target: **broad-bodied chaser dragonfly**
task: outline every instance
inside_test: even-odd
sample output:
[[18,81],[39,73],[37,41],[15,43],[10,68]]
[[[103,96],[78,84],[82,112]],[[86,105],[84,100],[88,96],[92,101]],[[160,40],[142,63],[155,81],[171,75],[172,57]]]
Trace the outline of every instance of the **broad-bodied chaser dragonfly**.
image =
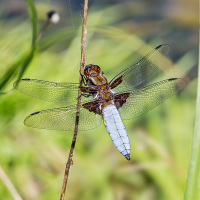
[[[23,79],[19,80],[14,83],[14,88],[26,94],[43,100],[55,102],[68,102],[76,101],[79,88],[81,89],[82,93],[81,97],[82,101],[80,112],[79,126],[79,130],[87,130],[92,129],[100,125],[103,117],[104,124],[114,144],[121,154],[125,156],[127,160],[130,160],[130,144],[127,132],[123,123],[122,119],[132,119],[149,111],[181,90],[184,86],[184,80],[179,78],[172,78],[151,84],[148,83],[159,74],[161,70],[156,66],[161,62],[162,54],[168,51],[168,45],[164,44],[157,47],[134,65],[126,69],[117,75],[109,82],[107,80],[99,66],[91,64],[84,67],[83,83],[58,83],[32,79]],[[24,123],[26,126],[43,129],[67,131],[73,130],[76,116],[76,109],[77,105],[70,105],[70,106],[44,110],[32,113],[25,119]]]

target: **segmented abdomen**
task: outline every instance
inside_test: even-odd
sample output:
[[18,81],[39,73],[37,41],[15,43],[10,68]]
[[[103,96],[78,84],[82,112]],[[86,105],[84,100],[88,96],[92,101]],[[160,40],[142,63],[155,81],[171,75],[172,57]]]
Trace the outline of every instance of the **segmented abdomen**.
[[102,113],[103,115],[103,119],[105,123],[105,126],[114,144],[121,154],[125,156],[127,160],[130,160],[130,144],[128,136],[123,122],[122,121],[117,109],[115,105],[108,105],[104,108],[103,109]]

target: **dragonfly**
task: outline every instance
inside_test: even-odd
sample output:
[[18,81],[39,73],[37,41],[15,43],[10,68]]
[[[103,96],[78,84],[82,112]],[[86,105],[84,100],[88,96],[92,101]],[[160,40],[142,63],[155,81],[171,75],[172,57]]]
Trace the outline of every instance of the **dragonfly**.
[[[70,102],[77,101],[78,91],[81,90],[81,103],[79,123],[79,130],[88,130],[98,127],[103,121],[107,131],[113,143],[121,154],[128,160],[130,160],[130,150],[131,148],[129,138],[126,129],[122,120],[132,119],[148,112],[183,89],[185,82],[182,78],[172,78],[153,83],[150,82],[160,74],[162,70],[158,68],[158,65],[163,62],[164,54],[169,50],[169,46],[166,43],[158,46],[138,62],[118,74],[109,82],[101,69],[98,65],[90,64],[84,67],[83,82],[81,83],[73,83],[61,82],[57,83],[41,80],[24,78],[16,81],[14,84],[14,88],[27,95],[43,100],[53,102]],[[63,131],[73,131],[76,115],[77,104],[73,104],[68,106],[38,111],[31,114],[24,120],[24,124],[29,127],[44,129]]]

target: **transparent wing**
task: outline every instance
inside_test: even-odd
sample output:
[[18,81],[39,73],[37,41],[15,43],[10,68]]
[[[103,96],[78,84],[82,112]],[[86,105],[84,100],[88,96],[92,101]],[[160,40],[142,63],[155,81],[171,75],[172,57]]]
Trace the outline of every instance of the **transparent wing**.
[[130,96],[128,97],[126,101],[120,109],[119,107],[119,112],[122,119],[130,119],[146,113],[157,106],[158,105],[163,102],[177,93],[184,87],[185,83],[186,82],[182,79],[178,79],[174,78],[175,79],[169,79],[152,84],[141,89],[130,92]]
[[[76,109],[77,105],[70,105],[72,106],[57,108],[39,111],[31,114],[25,119],[24,124],[27,126],[35,128],[52,130],[67,131],[73,131],[74,129],[75,122],[76,118]],[[98,127],[101,123],[102,119],[101,115],[94,114],[94,113],[81,107],[80,111],[79,126],[79,130],[87,130],[92,129]]]
[[122,81],[117,87],[113,89],[114,91],[119,93],[124,91],[125,90],[139,89],[143,87],[149,83],[152,79],[159,75],[162,71],[158,66],[162,67],[165,61],[165,56],[162,54],[167,54],[169,51],[169,45],[165,44],[162,44],[157,47],[148,54],[137,63],[130,67],[126,69],[114,77],[110,82],[110,84],[114,82],[118,78],[122,77]]
[[[18,90],[23,93],[33,97],[47,101],[54,102],[72,102],[77,100],[78,94],[79,84],[77,83],[68,83],[64,82],[60,83],[50,82],[41,80],[31,79],[23,79],[16,81],[14,84],[14,88]],[[92,96],[89,96],[88,93],[84,93],[86,94],[83,94],[82,99],[84,101],[88,101],[92,100]]]

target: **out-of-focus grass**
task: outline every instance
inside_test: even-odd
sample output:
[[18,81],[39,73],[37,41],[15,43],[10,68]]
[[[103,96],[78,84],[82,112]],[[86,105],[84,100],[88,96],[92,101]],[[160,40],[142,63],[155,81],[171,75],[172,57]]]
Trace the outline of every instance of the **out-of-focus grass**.
[[37,25],[37,16],[35,8],[33,3],[31,0],[27,0],[27,4],[31,20],[32,24],[32,43],[29,52],[25,53],[12,63],[11,66],[9,66],[6,73],[1,77],[0,84],[0,88],[1,94],[3,94],[2,90],[6,85],[7,83],[16,72],[20,66],[21,64],[21,68],[19,72],[18,79],[20,79],[23,75],[25,71],[28,67],[34,56],[36,50],[37,34],[38,36]]
[[[109,199],[154,200],[166,199],[175,200],[183,198],[192,139],[195,110],[196,81],[192,81],[180,95],[163,104],[146,115],[133,120],[125,121],[125,125],[130,138],[132,148],[131,153],[132,160],[128,162],[114,147],[103,125],[93,130],[79,133],[74,156],[74,164],[71,168],[69,182],[66,195],[68,199]],[[13,93],[1,96],[0,103],[0,164],[18,191],[24,199],[59,199],[65,164],[72,138],[72,132],[64,132],[41,130],[25,127],[22,122],[27,115],[39,110],[67,105],[44,102],[24,95],[15,90]],[[162,39],[149,39],[148,46],[142,39],[123,27],[128,25],[119,22],[126,13],[120,13],[120,5],[100,9],[89,9],[86,57],[86,63],[98,64],[110,80],[114,75],[136,62],[153,48],[157,46]],[[38,45],[38,50],[37,54],[29,65],[23,78],[33,78],[52,81],[78,82],[80,58],[80,41],[81,31],[80,27],[64,27],[55,31],[51,34],[47,32]],[[1,34],[0,58],[2,65],[0,69],[1,78],[11,65],[25,52],[29,51],[32,32],[30,21],[23,22],[19,19],[7,21]],[[172,68],[165,77],[178,77],[190,69],[184,66],[182,70],[184,64],[180,62],[176,69]],[[11,199],[11,195],[1,180],[0,183],[0,199]],[[6,85],[6,90],[11,90],[12,82]],[[190,59],[184,54],[178,59],[185,58]],[[16,79],[18,74],[14,74]]]

